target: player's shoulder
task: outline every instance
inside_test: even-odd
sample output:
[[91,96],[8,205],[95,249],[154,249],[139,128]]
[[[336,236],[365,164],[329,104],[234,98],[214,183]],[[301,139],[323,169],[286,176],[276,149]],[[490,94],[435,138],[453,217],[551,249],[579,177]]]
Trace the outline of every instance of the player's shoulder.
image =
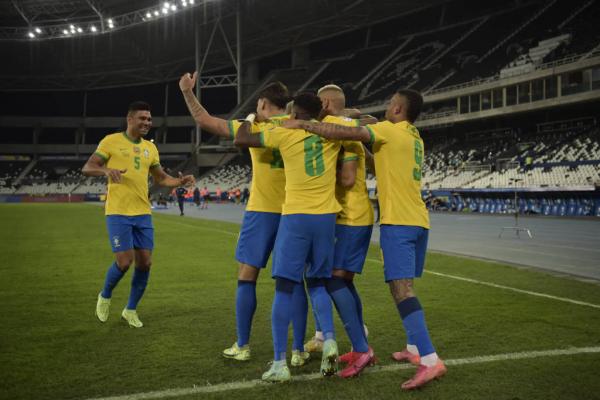
[[106,140],[110,141],[119,140],[123,138],[124,132],[122,131],[117,131],[119,132],[115,132],[107,134],[103,139]]
[[322,120],[322,122],[330,123],[334,123],[344,125],[358,125],[357,120],[345,116],[341,116],[327,115]]
[[158,151],[157,147],[153,141],[147,140],[142,138],[142,144],[148,148],[157,152],[159,152]]
[[121,141],[123,137],[123,132],[116,132],[108,134],[101,139],[100,143],[104,145],[109,145],[114,144]]

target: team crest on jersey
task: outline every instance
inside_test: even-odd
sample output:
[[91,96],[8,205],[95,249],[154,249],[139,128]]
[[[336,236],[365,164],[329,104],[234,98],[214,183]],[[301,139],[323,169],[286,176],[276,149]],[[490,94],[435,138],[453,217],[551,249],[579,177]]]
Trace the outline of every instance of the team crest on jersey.
[[113,236],[113,246],[116,248],[120,247],[120,240],[118,236]]
[[139,154],[140,154],[141,151],[139,147],[135,146],[133,148],[134,153]]
[[144,157],[148,159],[150,155],[149,151],[148,149],[144,149]]

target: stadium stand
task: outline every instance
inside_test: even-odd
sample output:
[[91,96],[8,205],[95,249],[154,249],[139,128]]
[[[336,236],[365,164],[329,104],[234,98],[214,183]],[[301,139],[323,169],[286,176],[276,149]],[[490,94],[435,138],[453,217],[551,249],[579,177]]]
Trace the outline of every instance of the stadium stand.
[[243,190],[245,188],[250,186],[251,178],[251,168],[248,162],[241,157],[238,157],[230,163],[213,169],[208,172],[197,180],[196,185],[198,188],[202,188],[206,187],[212,193],[216,191],[218,187],[225,191],[238,188]]
[[[503,3],[464,0],[459,7],[426,7],[413,13],[398,16],[371,26],[309,43],[310,63],[295,66],[289,54],[268,56],[258,62],[262,81],[282,80],[294,91],[316,89],[324,84],[335,82],[345,90],[349,105],[365,108],[382,103],[399,87],[413,88],[431,95],[483,82],[492,83],[583,59],[600,53],[600,32],[596,27],[600,11],[600,2],[592,0],[573,3],[566,0],[526,1]],[[508,212],[515,209],[514,200],[505,193],[526,190],[551,190],[561,194],[528,196],[523,211],[559,215],[596,215],[597,201],[582,193],[568,197],[565,193],[580,190],[594,191],[600,184],[600,133],[594,115],[576,123],[558,121],[532,126],[538,122],[562,118],[537,114],[534,121],[512,123],[506,119],[494,125],[443,130],[443,125],[434,137],[428,129],[421,130],[426,142],[426,156],[422,178],[423,188],[433,192],[433,196],[448,192],[447,208],[459,211],[466,209],[482,212]],[[85,178],[78,172],[84,160],[45,158],[30,154],[37,161],[12,163],[0,162],[0,194],[100,194],[106,191],[105,179],[101,178]],[[251,173],[248,158],[237,157],[227,164],[195,169],[199,176],[197,186],[213,192],[219,187],[223,190],[250,187]],[[488,95],[470,95],[476,103],[475,112],[491,109],[497,95],[506,97],[506,105],[519,105],[536,100],[536,90],[533,83],[514,92],[502,87],[490,89]],[[600,76],[594,76],[596,69],[588,76],[563,76],[555,83],[543,81],[544,99],[578,92],[585,82],[593,90],[600,88]],[[463,105],[455,99],[426,103],[420,121],[461,114]],[[195,135],[189,127],[172,127],[169,135],[162,136],[168,128],[160,127],[156,142],[164,145],[187,144]],[[48,129],[41,137],[51,143],[58,137],[64,137],[63,143],[71,142],[74,130],[63,134],[57,130]],[[86,128],[83,142],[96,143],[107,131],[103,128]],[[254,96],[246,96],[244,102],[234,110],[234,118],[252,110],[255,104]],[[163,167],[175,174],[182,168],[181,160],[164,160]],[[105,103],[100,92],[89,96],[91,106]],[[160,102],[161,91],[155,87],[151,92],[152,101]],[[209,136],[205,144],[229,146]],[[376,178],[368,177],[369,190],[376,188]],[[466,112],[474,112],[470,99]],[[463,191],[483,191],[478,195]],[[261,83],[252,89],[257,93]]]

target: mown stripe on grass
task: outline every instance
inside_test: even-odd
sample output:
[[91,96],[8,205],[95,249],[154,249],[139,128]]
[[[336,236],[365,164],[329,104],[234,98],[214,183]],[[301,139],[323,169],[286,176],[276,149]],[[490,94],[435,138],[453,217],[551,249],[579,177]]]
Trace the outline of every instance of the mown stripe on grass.
[[[442,277],[482,285],[529,295],[550,299],[593,308],[600,309],[600,305],[567,298],[547,294],[543,293],[525,290],[484,281],[453,275],[432,271],[426,270],[423,272]],[[367,261],[376,262],[382,265],[382,261],[368,257]]]
[[[212,385],[195,386],[184,388],[178,388],[116,396],[88,399],[89,400],[131,400],[162,399],[171,397],[210,393],[223,392],[234,390],[249,389],[262,385],[273,385],[274,389],[276,385],[257,379],[255,380],[234,382]],[[600,353],[600,347],[582,347],[578,348],[556,349],[537,351],[530,351],[509,353],[445,360],[446,365],[451,366],[456,366],[485,363],[539,358],[543,357],[570,356],[581,354],[585,354]],[[378,367],[378,366],[365,370],[364,373],[370,373],[390,372],[413,368],[411,364],[395,364]],[[319,373],[292,376],[292,381],[308,381],[323,378]]]
[[[538,292],[531,291],[497,284],[490,282],[482,281],[470,278],[447,274],[429,270],[423,272],[442,277],[491,287],[499,289],[507,290],[523,294],[545,298],[593,308],[600,309],[600,305],[568,298],[561,297]],[[208,231],[216,232],[232,236],[239,237],[238,233],[190,224],[165,219],[162,221],[166,221],[170,223]],[[367,258],[367,261],[383,264],[382,260],[371,258]]]

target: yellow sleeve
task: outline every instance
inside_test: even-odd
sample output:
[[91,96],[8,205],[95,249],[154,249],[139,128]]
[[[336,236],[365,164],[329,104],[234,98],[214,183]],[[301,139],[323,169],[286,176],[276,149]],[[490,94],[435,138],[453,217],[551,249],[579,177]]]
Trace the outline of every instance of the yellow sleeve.
[[110,159],[111,155],[111,149],[110,140],[107,136],[105,138],[101,140],[97,148],[94,153],[95,154],[101,158],[106,162]]
[[345,126],[354,127],[358,127],[360,126],[360,122],[359,120],[346,117],[334,116],[329,115],[324,118],[323,118],[322,122],[331,123],[332,123]]
[[279,148],[281,144],[282,138],[285,134],[282,132],[286,130],[283,128],[276,127],[264,130],[260,132],[260,139],[261,143],[264,147],[273,148]]
[[[228,120],[227,123],[228,123],[229,133],[231,139],[234,139],[236,135],[239,128],[244,121],[234,120]],[[253,123],[251,129],[251,133],[256,134],[260,133],[262,131],[257,123]]]
[[153,160],[150,166],[150,168],[154,168],[155,167],[160,166],[160,159],[158,150],[154,144],[153,148],[154,152],[153,150],[154,155]]
[[370,144],[381,144],[386,142],[385,135],[386,129],[385,131],[384,125],[387,121],[383,121],[375,124],[371,124],[365,125],[366,129],[370,132]]
[[361,146],[362,148],[362,143],[355,141],[342,141],[343,150],[341,160],[343,161],[341,162],[354,161],[358,160],[361,156],[360,149],[356,146]]

